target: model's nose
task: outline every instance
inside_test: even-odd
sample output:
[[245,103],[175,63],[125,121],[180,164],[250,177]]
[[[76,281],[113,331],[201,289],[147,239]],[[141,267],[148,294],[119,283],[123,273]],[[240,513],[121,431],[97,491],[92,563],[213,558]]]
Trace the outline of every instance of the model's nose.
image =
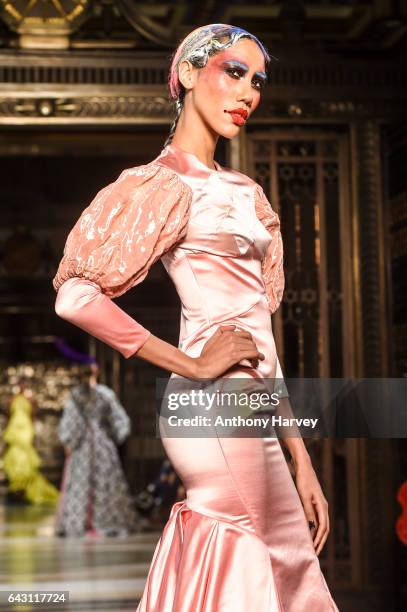
[[244,103],[246,110],[248,110],[249,111],[252,105],[253,101],[253,90],[251,86],[252,85],[248,85],[242,84],[242,87],[237,98],[237,102],[241,104]]

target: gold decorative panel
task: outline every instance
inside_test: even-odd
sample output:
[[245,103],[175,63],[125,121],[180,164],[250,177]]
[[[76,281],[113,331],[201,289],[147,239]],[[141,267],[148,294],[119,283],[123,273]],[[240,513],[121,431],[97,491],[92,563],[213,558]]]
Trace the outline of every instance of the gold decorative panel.
[[350,247],[352,231],[346,187],[350,181],[340,181],[341,173],[345,172],[344,158],[341,153],[344,146],[343,137],[337,134],[296,132],[274,135],[255,133],[249,137],[253,176],[263,187],[280,216],[283,236],[286,284],[278,332],[281,342],[280,350],[283,355],[287,376],[325,376],[338,377],[351,374],[350,369],[347,335],[352,308],[351,299],[350,254],[346,247]]
[[[351,178],[348,168],[349,144],[346,134],[329,130],[306,129],[296,126],[291,129],[273,129],[267,132],[255,131],[248,133],[248,163],[251,176],[262,185],[274,209],[279,213],[284,246],[284,264],[286,284],[282,305],[273,318],[273,326],[285,377],[327,378],[354,376],[356,371],[354,339],[348,333],[354,326],[353,288],[355,281],[352,271],[353,227],[349,189]],[[358,439],[337,438],[308,441],[309,451],[322,486],[329,502],[332,531],[320,558],[328,583],[337,587],[359,586],[361,573],[358,496],[360,491]]]
[[32,0],[28,1],[20,0],[0,0],[0,15],[12,30],[16,31],[20,36],[20,47],[35,48],[42,47],[58,49],[69,47],[69,35],[81,24],[91,5],[91,0]]

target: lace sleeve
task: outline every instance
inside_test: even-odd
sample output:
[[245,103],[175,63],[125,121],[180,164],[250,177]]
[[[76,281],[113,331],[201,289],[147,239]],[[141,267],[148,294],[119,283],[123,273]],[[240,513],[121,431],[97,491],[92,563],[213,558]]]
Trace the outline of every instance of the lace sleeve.
[[68,278],[79,277],[97,283],[104,294],[110,297],[118,297],[130,288],[143,280],[152,264],[156,261],[182,237],[187,224],[192,190],[173,171],[153,162],[149,164],[124,171],[115,182],[102,189],[83,212],[67,238],[62,259],[52,285],[57,291]]
[[63,255],[53,282],[57,295],[55,310],[58,316],[79,327],[118,351],[127,359],[135,354],[149,338],[150,332],[131,317],[112,301],[145,278],[150,266],[183,237],[188,222],[191,197],[191,190],[174,172],[153,163],[124,171],[117,180],[100,191],[84,211],[68,236]]
[[270,234],[272,239],[262,263],[262,273],[266,291],[269,307],[271,313],[275,312],[278,308],[281,302],[283,295],[285,282],[283,266],[283,247],[282,238],[280,230],[280,221],[278,215],[272,208],[261,187],[256,184],[255,191],[255,208],[257,217],[263,224]]

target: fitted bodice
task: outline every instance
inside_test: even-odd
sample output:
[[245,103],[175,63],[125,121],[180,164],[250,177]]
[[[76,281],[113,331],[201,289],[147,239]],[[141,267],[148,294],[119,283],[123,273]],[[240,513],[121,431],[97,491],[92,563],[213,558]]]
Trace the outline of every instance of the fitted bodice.
[[101,189],[79,218],[69,234],[53,285],[58,292],[56,307],[57,313],[120,351],[126,357],[132,356],[149,338],[150,333],[110,301],[142,281],[155,261],[161,259],[176,287],[182,303],[179,348],[192,356],[199,356],[203,345],[221,324],[234,323],[236,327],[251,332],[259,349],[267,358],[259,364],[258,373],[264,377],[274,377],[278,364],[269,314],[275,312],[281,301],[284,287],[283,252],[279,219],[260,186],[244,174],[216,165],[211,170],[195,156],[170,143],[151,163],[124,170],[114,182]]
[[266,352],[270,358],[263,365],[263,375],[271,376],[275,366],[275,348],[261,264],[272,238],[256,215],[254,199],[255,183],[247,176],[216,164],[216,169],[211,170],[194,155],[183,151],[173,145],[168,145],[156,161],[174,170],[183,181],[191,187],[192,199],[189,219],[185,236],[177,245],[162,257],[162,262],[175,285],[182,304],[179,347],[193,356],[198,356],[204,343],[220,324],[235,323],[237,328],[244,329],[266,342]]

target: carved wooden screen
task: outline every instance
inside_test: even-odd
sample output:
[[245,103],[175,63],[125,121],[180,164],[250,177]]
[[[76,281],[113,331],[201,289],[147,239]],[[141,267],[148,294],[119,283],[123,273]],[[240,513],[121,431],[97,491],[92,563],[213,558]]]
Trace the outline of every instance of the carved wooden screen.
[[[248,172],[263,188],[280,217],[284,248],[285,290],[282,305],[273,317],[273,328],[285,377],[341,377],[355,375],[354,318],[352,251],[353,220],[349,197],[351,178],[348,169],[349,148],[346,135],[324,131],[290,130],[276,130],[248,133]],[[320,558],[327,580],[334,586],[357,586],[360,582],[360,558],[358,488],[358,441],[351,439],[325,439],[314,441],[309,447],[322,486],[329,502],[332,527],[328,542]]]

